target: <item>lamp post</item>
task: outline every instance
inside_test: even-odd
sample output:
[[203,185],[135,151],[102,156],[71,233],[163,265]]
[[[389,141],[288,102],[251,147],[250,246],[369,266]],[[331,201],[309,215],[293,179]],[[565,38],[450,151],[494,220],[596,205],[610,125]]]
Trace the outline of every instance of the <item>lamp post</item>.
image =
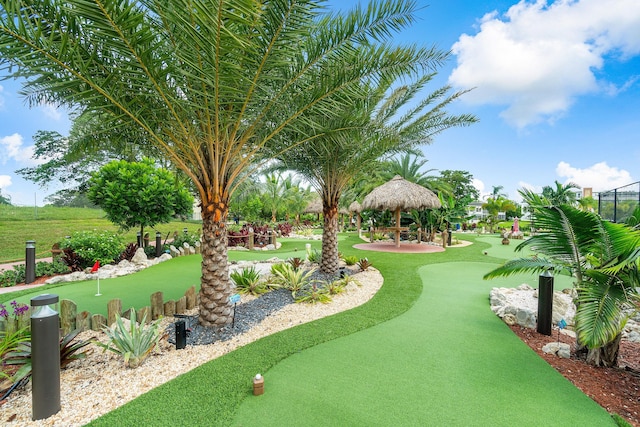
[[159,230],[157,233],[156,231],[156,257],[160,257],[162,253],[161,232],[160,234]]
[[25,284],[29,284],[35,281],[35,240],[30,240],[26,242],[25,261],[26,262],[25,269],[26,269],[25,274]]
[[33,309],[31,317],[31,342],[32,348],[31,352],[32,374],[32,419],[37,420],[46,418],[60,411],[61,407],[60,392],[60,359],[59,314],[50,305],[58,303],[59,297],[53,294],[43,294],[31,299],[31,305]]

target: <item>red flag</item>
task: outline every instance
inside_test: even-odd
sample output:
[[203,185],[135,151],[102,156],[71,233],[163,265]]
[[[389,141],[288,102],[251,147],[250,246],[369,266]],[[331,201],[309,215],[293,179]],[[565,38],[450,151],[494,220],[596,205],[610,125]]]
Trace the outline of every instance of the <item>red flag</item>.
[[100,265],[99,261],[96,261],[91,270],[92,274],[93,273],[97,272],[100,267]]

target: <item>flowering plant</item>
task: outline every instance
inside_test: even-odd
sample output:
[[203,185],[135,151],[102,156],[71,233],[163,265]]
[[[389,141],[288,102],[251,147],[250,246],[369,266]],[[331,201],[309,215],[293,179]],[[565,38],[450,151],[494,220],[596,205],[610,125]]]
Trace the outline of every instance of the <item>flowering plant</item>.
[[[10,304],[13,308],[13,318],[16,319],[26,313],[30,309],[26,304],[21,304],[14,300]],[[0,317],[4,318],[4,320],[8,320],[10,315],[5,305],[0,303]]]

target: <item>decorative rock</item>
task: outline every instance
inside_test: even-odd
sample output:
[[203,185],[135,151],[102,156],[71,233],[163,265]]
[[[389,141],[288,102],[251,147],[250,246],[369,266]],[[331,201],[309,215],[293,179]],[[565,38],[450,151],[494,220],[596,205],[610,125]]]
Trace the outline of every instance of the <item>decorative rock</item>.
[[95,331],[99,331],[103,329],[102,328],[106,326],[107,322],[107,320],[105,316],[101,314],[94,314],[91,318],[91,329]]
[[191,286],[185,293],[186,301],[186,309],[189,310],[195,307],[197,302],[196,301],[196,290],[195,286]]
[[146,265],[148,260],[147,256],[143,248],[137,248],[136,252],[131,261],[133,264],[142,265]]
[[185,313],[186,309],[186,297],[184,296],[182,297],[176,301],[176,306],[175,313],[177,314],[181,314]]
[[164,303],[164,315],[167,317],[173,316],[175,314],[176,308],[176,303],[174,300],[170,300]]
[[150,299],[151,303],[151,320],[155,320],[164,315],[163,292],[156,292],[151,295]]
[[570,348],[569,344],[556,342],[552,342],[545,345],[542,349],[542,351],[548,354],[554,354],[562,358],[570,359]]
[[77,305],[71,300],[64,299],[60,301],[60,320],[61,324],[62,334],[65,335],[74,330],[76,327]]
[[[525,284],[515,288],[493,288],[490,293],[490,302],[492,311],[506,322],[511,325],[513,321],[522,326],[529,328],[535,328],[537,321],[537,311],[538,307],[537,290]],[[554,292],[554,296],[552,320],[555,325],[564,318],[568,325],[574,325],[575,307],[570,296],[561,292]]]
[[88,311],[84,311],[79,313],[76,315],[76,329],[78,329],[81,331],[85,331],[90,329],[91,325],[91,316],[89,312]]

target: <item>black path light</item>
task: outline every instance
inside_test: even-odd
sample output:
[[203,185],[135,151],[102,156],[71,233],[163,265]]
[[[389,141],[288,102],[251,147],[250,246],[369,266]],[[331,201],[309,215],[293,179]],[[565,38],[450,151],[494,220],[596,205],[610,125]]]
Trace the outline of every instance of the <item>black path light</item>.
[[44,419],[60,411],[61,407],[60,390],[60,348],[59,325],[59,314],[50,306],[58,303],[59,299],[58,295],[50,294],[43,294],[31,299],[33,310],[31,317],[31,342],[32,350],[31,354],[32,370],[32,420]]
[[25,284],[29,284],[35,281],[35,246],[36,242],[34,240],[30,240],[26,242],[25,259]]
[[550,271],[548,270],[539,275],[538,304],[538,313],[537,332],[549,336],[551,335],[552,323],[553,296],[554,278]]

